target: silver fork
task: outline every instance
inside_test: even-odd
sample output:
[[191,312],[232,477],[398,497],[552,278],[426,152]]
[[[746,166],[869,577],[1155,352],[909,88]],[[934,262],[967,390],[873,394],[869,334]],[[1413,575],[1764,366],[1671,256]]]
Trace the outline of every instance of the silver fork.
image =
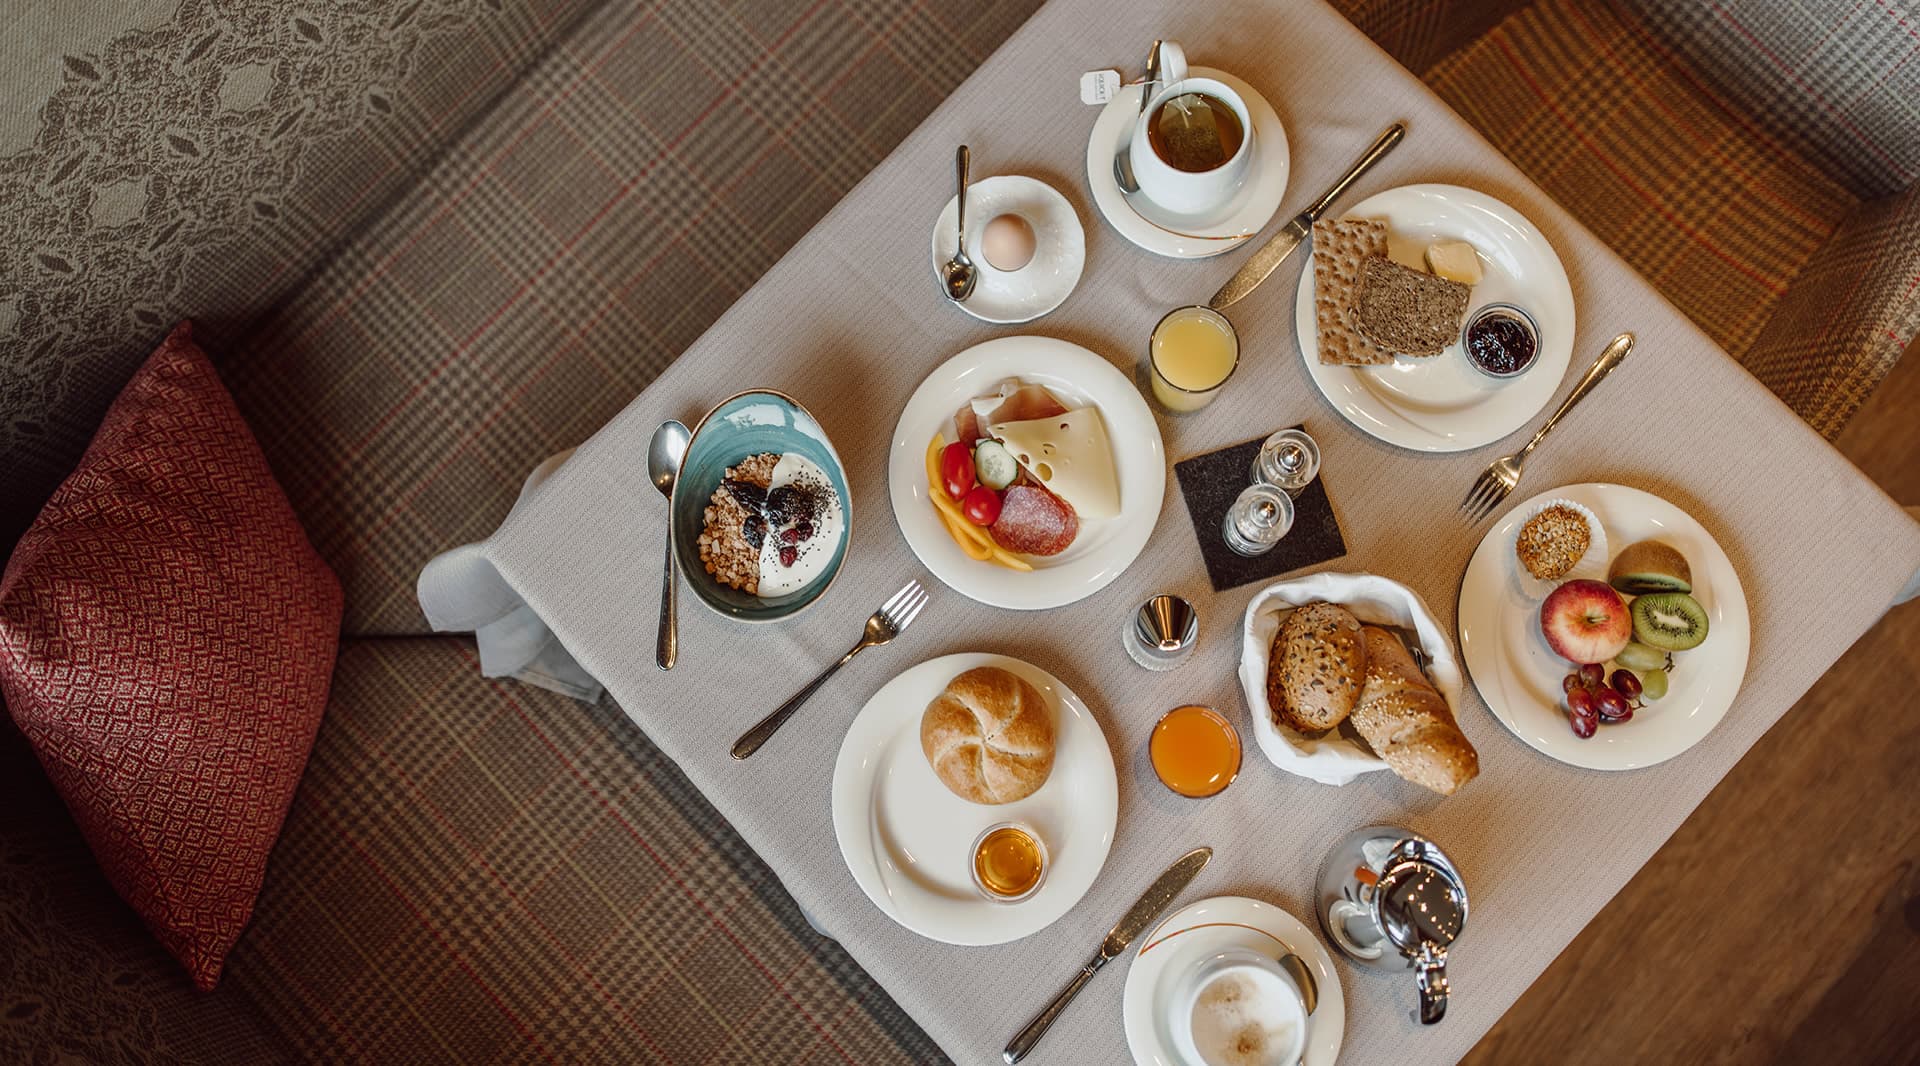
[[887,644],[911,623],[927,602],[928,594],[917,580],[911,580],[901,590],[883,604],[867,621],[860,641],[837,662],[829,667],[777,709],[744,733],[731,748],[731,756],[737,760],[746,759],[762,747],[825,682],[859,653],[869,647]]
[[1527,457],[1569,411],[1623,361],[1633,348],[1635,341],[1633,333],[1622,333],[1611,340],[1569,395],[1526,445],[1515,454],[1497,459],[1482,472],[1460,507],[1468,522],[1473,525],[1486,518],[1503,502],[1516,486]]

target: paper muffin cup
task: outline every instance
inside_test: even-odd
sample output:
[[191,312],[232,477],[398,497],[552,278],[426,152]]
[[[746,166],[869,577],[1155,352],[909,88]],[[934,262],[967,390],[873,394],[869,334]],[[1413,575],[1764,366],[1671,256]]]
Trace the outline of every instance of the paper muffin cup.
[[[1530,599],[1542,599],[1558,586],[1568,581],[1579,579],[1606,581],[1609,554],[1605,531],[1596,515],[1587,506],[1562,498],[1556,498],[1545,501],[1530,509],[1523,520],[1515,524],[1507,540],[1507,558],[1522,591]],[[1589,529],[1590,541],[1585,552],[1565,574],[1553,579],[1537,579],[1522,563],[1517,554],[1517,539],[1526,523],[1543,511],[1556,506],[1574,511],[1585,519]]]

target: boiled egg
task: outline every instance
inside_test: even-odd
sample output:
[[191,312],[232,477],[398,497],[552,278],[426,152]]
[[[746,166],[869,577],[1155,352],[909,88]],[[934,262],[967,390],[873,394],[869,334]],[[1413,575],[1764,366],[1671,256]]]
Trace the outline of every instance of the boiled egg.
[[987,262],[997,270],[1010,273],[1020,270],[1033,259],[1036,249],[1036,237],[1032,226],[1019,214],[1007,213],[995,217],[988,221],[982,232],[981,251]]

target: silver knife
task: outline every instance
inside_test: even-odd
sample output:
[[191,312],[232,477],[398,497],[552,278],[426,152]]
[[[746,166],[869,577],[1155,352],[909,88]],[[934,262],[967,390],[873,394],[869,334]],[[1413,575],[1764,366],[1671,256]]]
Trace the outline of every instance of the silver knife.
[[1405,124],[1396,122],[1387,128],[1355,163],[1317,199],[1282,227],[1276,235],[1256,251],[1247,261],[1209,300],[1208,307],[1220,310],[1244,298],[1263,282],[1311,233],[1311,227],[1321,214],[1360,177],[1400,143],[1406,131]]
[[1010,1066],[1019,1063],[1034,1047],[1073,999],[1105,964],[1121,954],[1135,937],[1153,923],[1209,862],[1212,855],[1211,847],[1201,847],[1187,853],[1175,862],[1154,881],[1105,937],[1098,952],[1074,977],[1013,1039],[1003,1051],[1003,1060]]

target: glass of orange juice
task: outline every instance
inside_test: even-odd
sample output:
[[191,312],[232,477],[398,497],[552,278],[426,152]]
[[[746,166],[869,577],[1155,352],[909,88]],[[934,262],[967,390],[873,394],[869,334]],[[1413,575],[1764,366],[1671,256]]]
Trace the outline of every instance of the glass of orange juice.
[[1166,314],[1155,327],[1151,337],[1149,357],[1152,390],[1157,401],[1168,411],[1182,413],[1200,410],[1212,402],[1237,367],[1240,353],[1237,334],[1225,316],[1210,307],[1194,305],[1174,309]]
[[1193,798],[1204,798],[1219,794],[1235,779],[1241,766],[1242,746],[1236,730],[1226,718],[1209,707],[1189,704],[1167,712],[1156,725],[1150,737],[1149,754],[1155,772],[1163,784],[1178,795]]

